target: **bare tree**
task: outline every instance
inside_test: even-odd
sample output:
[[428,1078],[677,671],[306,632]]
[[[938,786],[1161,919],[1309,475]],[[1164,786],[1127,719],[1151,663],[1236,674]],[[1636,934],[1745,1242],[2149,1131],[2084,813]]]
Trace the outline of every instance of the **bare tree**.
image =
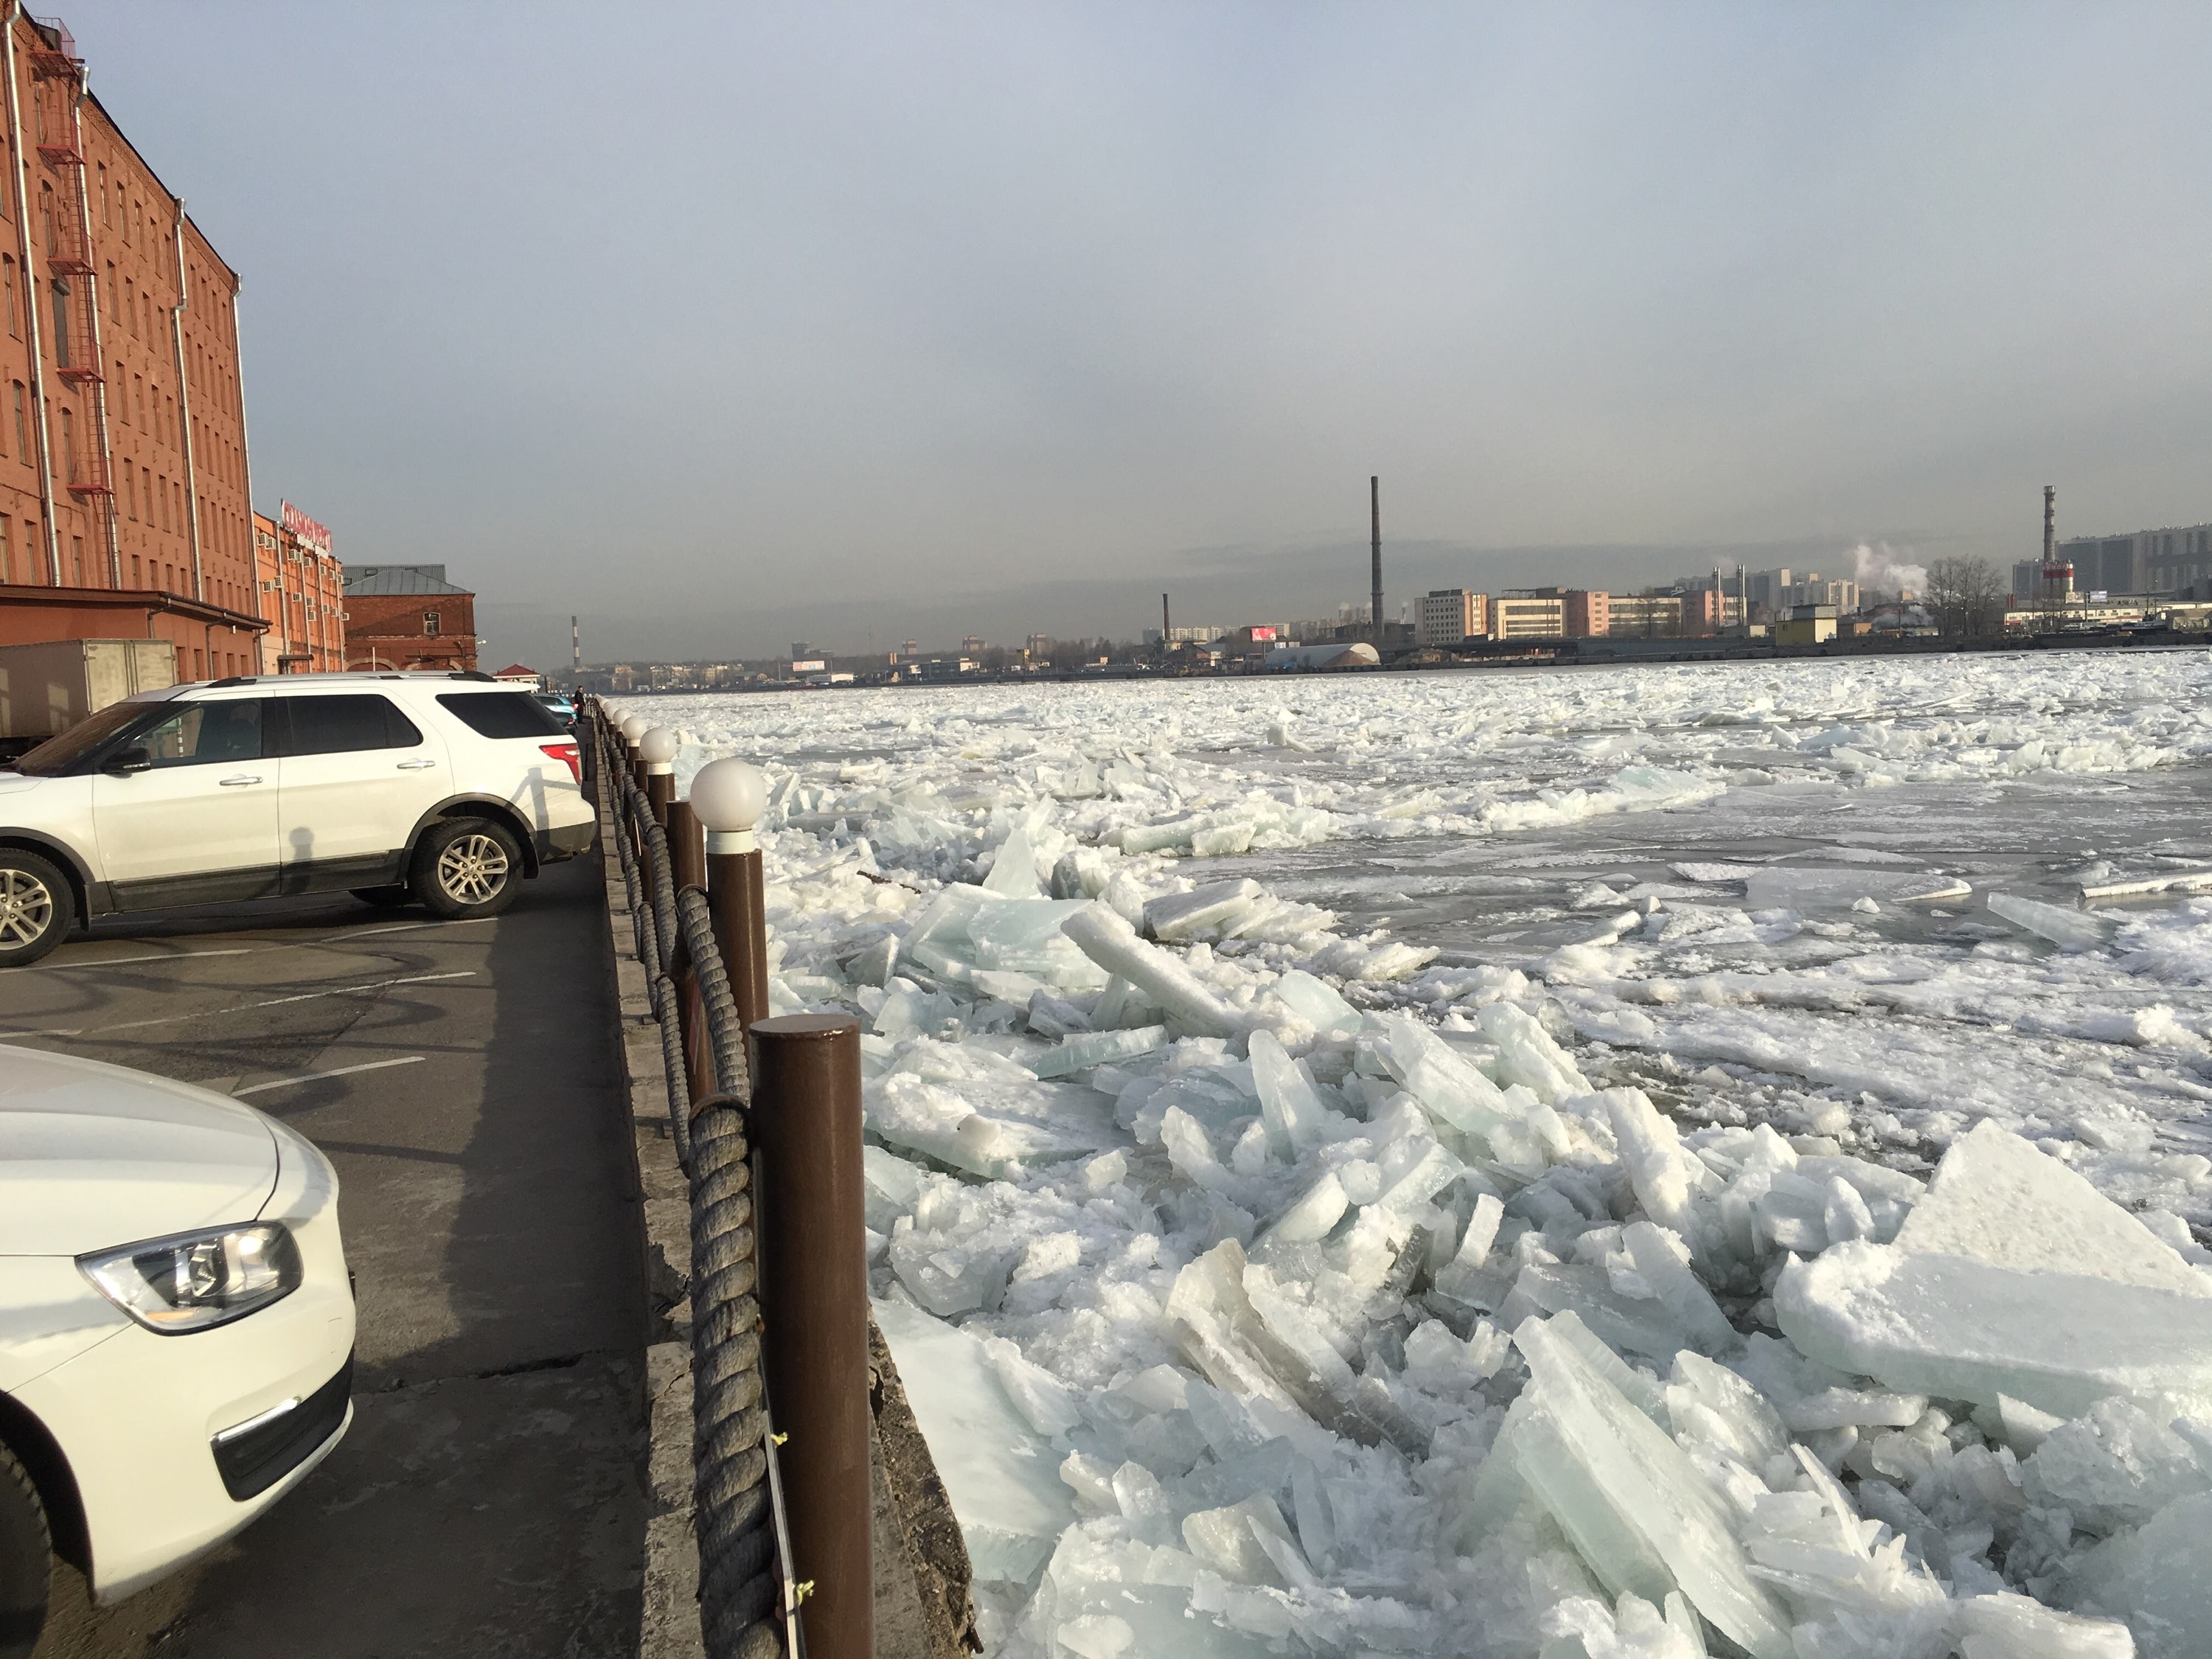
[[1968,556],[1948,556],[1929,564],[1924,605],[1931,619],[1944,635],[1954,637],[1983,637],[2002,633],[2008,591],[1995,568],[1987,559]]

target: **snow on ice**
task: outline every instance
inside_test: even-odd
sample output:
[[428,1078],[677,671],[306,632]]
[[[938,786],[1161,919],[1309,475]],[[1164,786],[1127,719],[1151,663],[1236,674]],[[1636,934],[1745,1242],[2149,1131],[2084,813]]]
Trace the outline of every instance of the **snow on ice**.
[[[1497,675],[671,699],[638,705],[688,731],[678,771],[741,752],[774,776],[766,848],[775,1008],[848,1011],[863,1021],[871,1258],[878,1312],[969,1538],[989,1650],[1018,1658],[1415,1654],[1524,1659],[2099,1659],[2212,1653],[2212,901],[2192,896],[2212,848],[2179,832],[2089,848],[2080,836],[2212,757],[2212,661],[2171,653]],[[1488,909],[1425,924],[1418,873],[1481,855]],[[2051,823],[2047,857],[1998,859],[1989,825]]]

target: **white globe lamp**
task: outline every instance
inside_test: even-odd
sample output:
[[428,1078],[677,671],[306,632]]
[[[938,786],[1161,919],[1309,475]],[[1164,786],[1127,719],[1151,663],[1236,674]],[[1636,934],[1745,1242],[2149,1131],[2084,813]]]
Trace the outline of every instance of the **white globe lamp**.
[[743,760],[726,758],[709,762],[692,777],[689,799],[693,814],[706,832],[707,850],[710,854],[749,853],[756,850],[755,829],[766,809],[769,793],[765,776],[758,768]]

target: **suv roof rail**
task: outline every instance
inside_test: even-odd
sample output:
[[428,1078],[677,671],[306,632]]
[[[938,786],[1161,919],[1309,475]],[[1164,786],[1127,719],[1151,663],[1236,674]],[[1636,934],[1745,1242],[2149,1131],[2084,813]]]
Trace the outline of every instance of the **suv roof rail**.
[[258,683],[256,676],[231,676],[216,679],[207,683],[210,689],[243,685],[251,685]]
[[497,684],[495,677],[482,671],[451,671],[450,678],[459,680],[466,680]]

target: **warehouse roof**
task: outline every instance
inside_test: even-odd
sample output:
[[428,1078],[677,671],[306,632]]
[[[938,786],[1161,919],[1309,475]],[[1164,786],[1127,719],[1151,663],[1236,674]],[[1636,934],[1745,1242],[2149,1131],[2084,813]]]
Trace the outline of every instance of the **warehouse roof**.
[[364,565],[347,569],[344,575],[344,591],[349,595],[395,595],[468,594],[472,591],[447,581],[445,565]]

